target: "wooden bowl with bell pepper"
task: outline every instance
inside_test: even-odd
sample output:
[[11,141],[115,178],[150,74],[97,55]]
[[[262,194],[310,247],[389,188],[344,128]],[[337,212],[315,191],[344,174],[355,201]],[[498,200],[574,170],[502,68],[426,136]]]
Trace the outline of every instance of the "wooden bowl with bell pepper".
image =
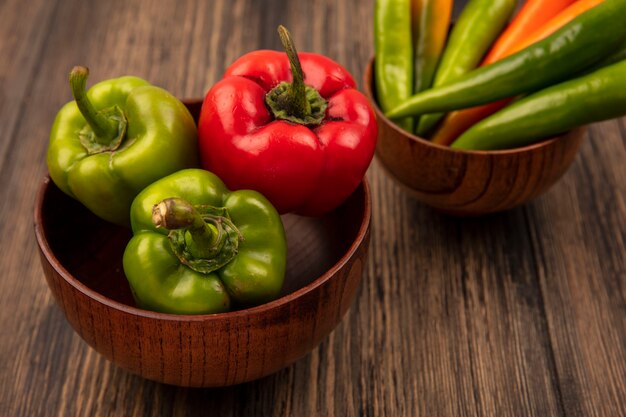
[[[131,229],[101,220],[79,202],[63,192],[47,177],[41,187],[35,204],[35,231],[46,279],[55,299],[73,328],[91,347],[122,368],[148,379],[180,386],[207,387],[227,386],[257,379],[277,371],[311,351],[336,327],[352,303],[361,280],[369,241],[371,208],[369,187],[365,179],[347,200],[333,211],[320,217],[304,217],[291,214],[282,215],[288,250],[285,279],[279,298],[254,307],[222,313],[191,315],[162,313],[139,308],[131,292],[122,264],[125,248],[132,235]],[[200,111],[202,100],[185,100],[185,104],[197,121]]]

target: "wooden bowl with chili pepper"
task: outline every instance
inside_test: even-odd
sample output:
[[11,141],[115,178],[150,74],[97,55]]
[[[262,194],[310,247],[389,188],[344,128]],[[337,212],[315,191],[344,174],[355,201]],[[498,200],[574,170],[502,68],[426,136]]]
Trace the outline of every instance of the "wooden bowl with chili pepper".
[[460,216],[476,216],[503,211],[524,203],[546,192],[567,170],[572,163],[584,138],[585,127],[577,128],[561,135],[526,146],[504,150],[484,151],[461,150],[439,145],[405,131],[384,115],[377,103],[374,86],[374,58],[368,63],[364,76],[364,90],[374,107],[378,120],[379,130],[376,154],[379,161],[389,175],[420,201],[443,212]]
[[[369,241],[371,208],[369,187],[365,180],[344,204],[329,214],[319,217],[282,216],[287,238],[288,254],[286,277],[280,298],[257,307],[211,315],[176,315],[143,310],[136,306],[122,267],[122,256],[132,230],[99,219],[79,203],[60,191],[47,177],[40,188],[35,207],[35,230],[45,277],[55,299],[73,328],[91,347],[122,368],[148,379],[179,386],[212,387],[233,385],[260,378],[287,366],[313,349],[337,326],[354,299],[361,280]],[[189,100],[185,102],[197,121],[201,100]]]

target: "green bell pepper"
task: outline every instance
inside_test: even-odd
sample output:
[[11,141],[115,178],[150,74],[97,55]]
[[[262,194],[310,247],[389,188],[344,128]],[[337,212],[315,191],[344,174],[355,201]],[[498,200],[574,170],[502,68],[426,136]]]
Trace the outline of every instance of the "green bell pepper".
[[126,247],[123,259],[123,267],[138,306],[149,310],[178,314],[209,314],[229,311],[232,306],[245,307],[267,302],[278,297],[283,283],[286,265],[286,238],[280,217],[269,201],[258,192],[247,190],[230,192],[219,178],[208,171],[189,168],[167,176],[146,187],[135,199],[131,208],[131,222],[134,235]]
[[78,200],[99,217],[111,222],[123,225],[129,225],[129,210],[134,197],[146,186],[158,179],[176,171],[197,166],[197,131],[194,120],[185,106],[171,94],[137,77],[126,76],[97,83],[86,93],[85,87],[88,70],[83,67],[75,67],[70,74],[70,83],[75,100],[68,103],[59,111],[51,129],[47,163],[51,178],[62,191]]

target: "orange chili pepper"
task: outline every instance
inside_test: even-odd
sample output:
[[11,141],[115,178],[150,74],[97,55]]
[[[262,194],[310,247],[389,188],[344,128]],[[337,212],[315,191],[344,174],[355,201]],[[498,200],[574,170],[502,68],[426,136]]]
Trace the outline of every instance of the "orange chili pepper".
[[521,9],[502,34],[496,41],[482,63],[483,66],[497,61],[511,54],[512,49],[524,39],[528,39],[528,35],[541,27],[564,9],[577,0],[527,0]]
[[415,41],[415,72],[414,93],[420,92],[431,87],[434,76],[443,50],[445,45],[450,23],[451,15],[453,4],[453,0],[413,0],[413,29]]
[[[605,0],[578,0],[572,4],[572,0],[529,0],[520,11],[511,24],[496,43],[481,65],[487,65],[511,55],[548,36],[579,15]],[[432,142],[442,145],[450,145],[457,137],[474,124],[510,103],[513,99],[505,99],[496,102],[468,109],[456,111],[449,113],[431,138]],[[561,11],[555,9],[557,3],[561,6]],[[506,51],[500,44],[509,45]],[[527,26],[522,26],[525,21]],[[508,35],[510,30],[513,35]],[[499,48],[494,52],[495,47]],[[526,35],[530,30],[530,35]],[[549,11],[552,15],[548,15]]]
[[[555,32],[563,26],[581,14],[603,2],[605,0],[578,0],[532,32],[527,38],[521,38],[516,44],[512,45],[511,51],[508,55],[517,52],[538,41],[545,38]],[[551,2],[555,0],[547,0]]]

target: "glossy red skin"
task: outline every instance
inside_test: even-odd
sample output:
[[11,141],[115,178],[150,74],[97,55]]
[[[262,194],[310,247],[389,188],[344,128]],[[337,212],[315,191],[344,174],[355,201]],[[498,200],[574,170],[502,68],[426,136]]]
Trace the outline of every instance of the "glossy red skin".
[[198,126],[200,154],[203,167],[219,176],[230,189],[254,189],[264,194],[281,213],[294,212],[305,215],[314,216],[329,212],[345,201],[360,183],[372,159],[376,143],[377,127],[374,113],[367,99],[355,89],[355,82],[347,70],[327,57],[310,53],[299,53],[305,84],[315,88],[328,103],[325,120],[320,125],[312,128],[281,120],[275,120],[265,103],[265,95],[282,81],[292,82],[290,65],[285,53],[262,50],[246,54],[233,63],[227,70],[224,77],[208,91],[203,104]]

